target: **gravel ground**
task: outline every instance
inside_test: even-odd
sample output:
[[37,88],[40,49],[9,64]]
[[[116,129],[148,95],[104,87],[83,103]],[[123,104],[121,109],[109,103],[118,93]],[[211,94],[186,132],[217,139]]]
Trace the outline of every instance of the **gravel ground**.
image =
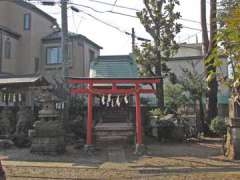
[[[97,151],[96,154],[90,155],[86,154],[83,150],[77,150],[69,146],[65,155],[57,156],[42,156],[29,153],[29,149],[20,149],[0,150],[0,156],[7,156],[8,160],[3,162],[7,174],[9,179],[76,179],[147,179],[190,180],[194,179],[199,180],[211,179],[222,180],[240,179],[240,161],[228,161],[222,156],[221,149],[221,144],[219,140],[213,139],[206,140],[208,141],[185,143],[175,143],[163,144],[153,141],[148,141],[147,150],[148,154],[143,156],[137,156],[133,154],[134,148],[132,147],[126,147],[122,149],[125,153],[124,160],[118,162],[112,161],[109,157],[108,146],[102,149]],[[114,156],[114,152],[110,152],[111,156]]]

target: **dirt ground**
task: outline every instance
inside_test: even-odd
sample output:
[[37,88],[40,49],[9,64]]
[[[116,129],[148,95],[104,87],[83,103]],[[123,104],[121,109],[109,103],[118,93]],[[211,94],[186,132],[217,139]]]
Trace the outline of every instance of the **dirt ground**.
[[221,143],[219,139],[205,139],[200,142],[196,141],[181,143],[161,143],[151,140],[147,140],[147,152],[145,155],[141,156],[134,155],[134,146],[129,146],[125,147],[117,145],[105,146],[97,150],[95,154],[87,154],[82,150],[75,149],[72,147],[68,147],[67,151],[64,155],[58,156],[50,156],[36,155],[29,153],[29,149],[20,149],[0,150],[0,155],[9,158],[3,162],[3,164],[9,180],[16,179],[24,179],[28,180],[33,179],[153,179],[184,180],[203,180],[208,179],[215,180],[223,180],[240,179],[240,161],[229,161],[222,156]]

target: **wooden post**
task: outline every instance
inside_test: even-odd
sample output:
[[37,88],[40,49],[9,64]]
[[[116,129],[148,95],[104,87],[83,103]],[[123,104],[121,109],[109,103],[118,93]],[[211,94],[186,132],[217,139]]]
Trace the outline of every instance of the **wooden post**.
[[142,143],[142,124],[141,109],[140,96],[141,95],[137,92],[135,96],[136,98],[136,144],[141,145]]
[[[92,145],[93,143],[93,132],[92,134],[93,128],[93,106],[92,108],[93,104],[93,94],[90,92],[88,95],[88,111],[87,126],[87,139],[86,144],[88,145]],[[92,84],[89,84],[89,89],[91,90],[92,88]]]

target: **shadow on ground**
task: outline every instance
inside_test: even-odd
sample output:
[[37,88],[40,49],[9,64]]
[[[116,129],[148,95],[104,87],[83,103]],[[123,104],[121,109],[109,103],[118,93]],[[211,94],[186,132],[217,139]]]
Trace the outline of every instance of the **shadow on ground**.
[[177,173],[196,172],[196,173],[209,172],[231,172],[240,171],[240,161],[228,161],[222,156],[221,141],[217,139],[209,139],[201,141],[195,141],[180,143],[160,143],[152,139],[146,139],[147,145],[147,153],[141,157],[134,154],[134,146],[126,146],[116,145],[102,147],[93,154],[88,154],[82,149],[75,149],[71,146],[68,147],[66,152],[64,155],[54,156],[38,155],[30,153],[29,149],[20,149],[0,150],[0,156],[7,156],[9,161],[15,161],[22,162],[20,161],[37,162],[46,162],[69,163],[74,167],[83,166],[98,168],[115,169],[136,170],[141,174]]

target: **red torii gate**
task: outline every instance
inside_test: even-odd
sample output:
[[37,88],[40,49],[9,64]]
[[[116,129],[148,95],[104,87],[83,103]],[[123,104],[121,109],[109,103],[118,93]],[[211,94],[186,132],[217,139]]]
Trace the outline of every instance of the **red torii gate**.
[[[87,128],[86,147],[91,147],[93,144],[93,109],[92,105],[93,101],[93,95],[99,94],[103,95],[108,94],[130,94],[135,95],[136,101],[136,150],[141,146],[143,145],[142,138],[142,125],[141,108],[140,95],[141,93],[145,94],[149,94],[156,93],[156,91],[151,88],[145,89],[143,89],[139,86],[142,84],[155,84],[160,82],[161,78],[152,77],[150,78],[75,78],[71,77],[73,78],[69,78],[68,82],[71,84],[85,84],[89,85],[85,88],[71,88],[71,93],[74,94],[88,94],[88,109]],[[102,88],[100,89],[93,86],[96,84],[101,85],[107,84],[108,86],[112,86],[112,88],[111,89],[107,88]],[[116,87],[122,84],[129,84],[134,85],[134,87],[128,88],[122,88]]]

